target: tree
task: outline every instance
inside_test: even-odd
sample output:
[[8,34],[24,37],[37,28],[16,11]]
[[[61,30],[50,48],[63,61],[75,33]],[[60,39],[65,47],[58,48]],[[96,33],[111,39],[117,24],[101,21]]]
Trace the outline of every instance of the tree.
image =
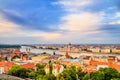
[[9,75],[18,76],[19,76],[18,71],[22,68],[19,66],[13,66],[8,72]]
[[36,74],[36,76],[41,75],[45,75],[46,74],[44,68],[46,64],[36,64],[37,69]]
[[46,74],[44,77],[45,80],[56,80],[56,77],[52,74]]
[[90,73],[90,76],[92,80],[104,80],[104,73],[105,72],[98,71]]
[[82,79],[83,80],[92,80],[90,78],[90,74],[86,74]]
[[78,67],[76,73],[78,77],[79,80],[80,78],[80,80],[84,77],[86,73],[82,71],[81,67]]
[[34,79],[37,80],[46,80],[44,77],[44,75],[39,75]]
[[110,79],[113,80],[120,80],[120,78],[112,78],[114,79]]
[[47,64],[36,64],[37,70],[39,69],[43,69],[46,65]]
[[82,80],[113,80],[111,79],[115,80],[120,79],[120,74],[116,69],[110,68],[103,68],[95,72],[91,72],[90,74],[86,74],[83,78]]
[[113,78],[120,78],[120,74],[116,69],[110,68],[103,68],[98,71],[104,72],[104,80],[111,80]]
[[28,72],[28,77],[32,79],[35,79],[36,75],[35,72],[30,72],[29,74]]
[[76,70],[75,66],[71,66],[70,68],[66,69],[61,73],[58,75],[58,79],[61,80],[77,80],[78,78],[76,71]]
[[23,78],[27,78],[28,76],[29,70],[25,69],[26,68],[22,68],[19,66],[13,66],[8,72],[9,75],[11,75]]
[[8,78],[3,79],[6,80],[8,80]]

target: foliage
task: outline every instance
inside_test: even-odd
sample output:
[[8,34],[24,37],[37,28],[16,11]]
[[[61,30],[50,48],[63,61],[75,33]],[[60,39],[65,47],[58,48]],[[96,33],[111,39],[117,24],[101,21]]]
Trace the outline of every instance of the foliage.
[[47,74],[45,75],[40,75],[36,77],[36,80],[56,80],[56,77],[52,74]]
[[47,80],[56,80],[56,77],[52,74],[47,74],[43,77]]
[[45,80],[44,75],[38,75],[35,80]]
[[66,69],[60,74],[59,73],[58,79],[61,80],[76,80],[78,76],[77,75],[76,69],[75,66],[71,66],[70,68]]
[[19,66],[13,66],[8,72],[9,75],[11,75],[23,78],[27,78],[28,76],[29,70],[25,69],[26,68],[22,68]]
[[120,79],[120,74],[116,69],[110,68],[103,68],[95,72],[91,72],[90,74],[86,74],[83,78],[82,80],[115,80]]
[[78,79],[82,79],[86,74],[86,73],[82,71],[81,67],[78,67],[76,73],[78,77]]
[[45,71],[44,68],[46,64],[36,64],[37,69],[36,74],[36,76],[41,75],[45,75]]
[[[29,69],[22,68],[19,66],[14,66],[10,69],[12,70],[9,70],[8,74],[19,77],[24,78],[29,78],[37,80],[120,80],[120,74],[116,69],[110,68],[103,68],[95,72],[88,73],[84,73],[80,67],[76,68],[75,66],[72,66],[68,68],[65,68],[64,71],[57,76],[55,76],[51,73],[52,69],[50,69],[50,73],[48,74],[46,74],[44,68],[46,64],[37,64],[36,67],[37,67],[37,71],[36,71]],[[52,65],[52,64],[50,60],[49,65],[51,65],[51,67],[48,68],[52,68]]]
[[34,72],[30,72],[29,74],[28,72],[28,77],[32,79],[35,79],[36,75],[36,73]]
[[8,80],[8,78],[3,79],[6,80]]

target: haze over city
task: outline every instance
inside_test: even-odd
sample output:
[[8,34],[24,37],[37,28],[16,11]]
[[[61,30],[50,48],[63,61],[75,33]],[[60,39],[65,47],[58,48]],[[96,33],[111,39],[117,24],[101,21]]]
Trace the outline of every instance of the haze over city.
[[86,43],[91,44],[95,43],[100,44],[119,44],[120,38],[120,4],[119,6],[120,0],[0,0],[0,44],[37,44],[41,43],[48,44],[62,44],[71,42],[72,43]]

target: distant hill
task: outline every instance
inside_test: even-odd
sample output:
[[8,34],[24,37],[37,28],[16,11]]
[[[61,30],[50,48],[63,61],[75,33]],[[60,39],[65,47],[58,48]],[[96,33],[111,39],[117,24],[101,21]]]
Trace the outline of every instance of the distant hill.
[[0,44],[0,48],[20,48],[22,46],[18,45],[12,45]]

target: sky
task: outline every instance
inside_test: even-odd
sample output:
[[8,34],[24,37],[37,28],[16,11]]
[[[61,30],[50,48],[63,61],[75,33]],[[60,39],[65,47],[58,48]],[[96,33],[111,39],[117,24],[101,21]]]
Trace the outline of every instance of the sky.
[[68,43],[77,44],[120,44],[120,0],[0,0],[0,44],[64,44]]

